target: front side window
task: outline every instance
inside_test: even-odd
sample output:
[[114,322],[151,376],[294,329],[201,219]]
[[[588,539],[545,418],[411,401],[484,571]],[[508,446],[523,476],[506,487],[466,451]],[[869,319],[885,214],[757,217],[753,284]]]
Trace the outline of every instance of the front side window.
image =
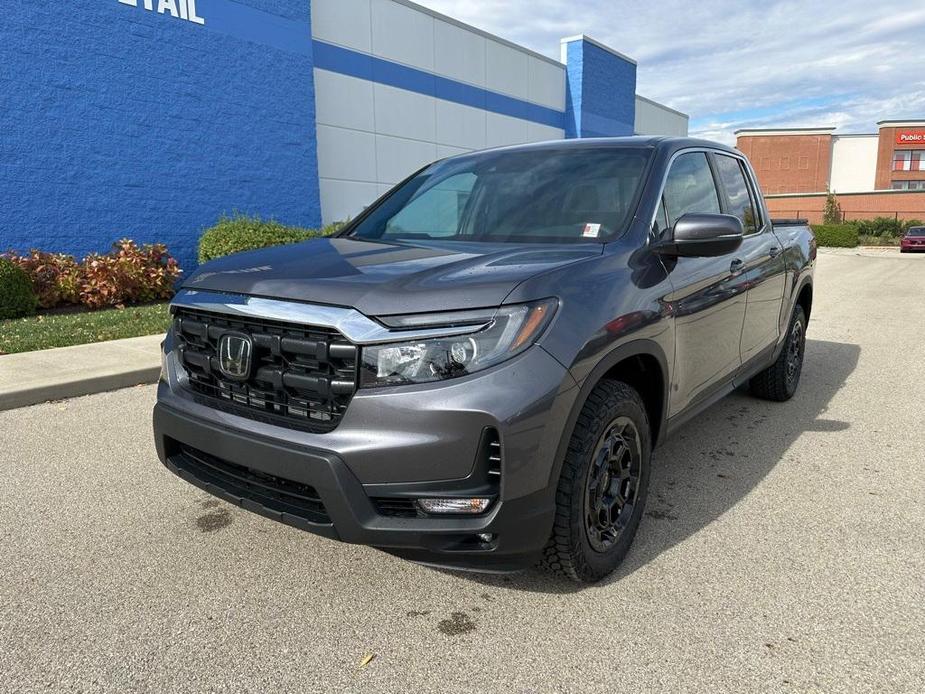
[[758,229],[755,205],[752,198],[742,164],[737,158],[716,154],[715,159],[719,178],[722,183],[726,193],[729,213],[738,217],[742,222],[745,234],[755,233]]
[[349,235],[356,238],[385,240],[444,240],[504,243],[543,242],[558,243],[606,241],[623,232],[633,216],[637,196],[650,154],[648,148],[594,148],[545,149],[490,152],[448,159],[430,166],[397,188],[351,230]]
[[669,225],[673,226],[678,219],[685,214],[694,213],[721,213],[719,199],[710,167],[705,152],[690,152],[678,156],[673,162],[666,181],[663,199]]

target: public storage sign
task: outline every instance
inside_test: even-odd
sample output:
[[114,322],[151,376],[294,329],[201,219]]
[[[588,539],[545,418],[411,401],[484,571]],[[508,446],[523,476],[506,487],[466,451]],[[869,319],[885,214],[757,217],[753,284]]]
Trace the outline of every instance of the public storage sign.
[[141,5],[145,10],[159,13],[160,14],[168,14],[173,17],[192,22],[201,25],[205,25],[205,19],[197,15],[196,0],[117,0],[122,4],[137,7]]
[[925,144],[925,130],[902,130],[896,132],[896,144]]

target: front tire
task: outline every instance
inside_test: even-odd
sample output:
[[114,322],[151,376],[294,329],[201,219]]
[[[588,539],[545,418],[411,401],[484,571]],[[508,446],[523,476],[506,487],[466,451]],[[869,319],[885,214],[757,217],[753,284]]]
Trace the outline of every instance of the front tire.
[[578,417],[569,443],[556,493],[556,514],[551,536],[544,551],[544,563],[548,568],[577,582],[596,582],[614,571],[628,552],[644,510],[650,473],[651,438],[649,422],[643,402],[635,390],[623,382],[606,380],[598,384],[588,397]]
[[790,399],[795,393],[799,384],[805,351],[806,327],[806,317],[802,307],[798,304],[794,310],[785,343],[775,363],[751,379],[749,386],[752,394],[763,399],[782,402]]

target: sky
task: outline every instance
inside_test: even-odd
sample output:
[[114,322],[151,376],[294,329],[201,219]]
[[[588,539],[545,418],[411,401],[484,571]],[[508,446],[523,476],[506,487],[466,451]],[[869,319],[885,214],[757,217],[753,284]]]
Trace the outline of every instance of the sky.
[[559,38],[583,33],[637,60],[637,93],[691,115],[690,134],[734,144],[736,128],[836,126],[839,133],[874,133],[878,120],[925,118],[925,0],[576,0],[418,0],[420,4],[559,60]]

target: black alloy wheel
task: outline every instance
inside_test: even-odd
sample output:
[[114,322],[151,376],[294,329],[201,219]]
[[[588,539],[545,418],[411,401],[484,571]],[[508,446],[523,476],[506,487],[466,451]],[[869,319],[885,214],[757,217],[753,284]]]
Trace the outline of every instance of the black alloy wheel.
[[650,472],[651,432],[647,409],[638,392],[626,383],[614,380],[601,380],[590,392],[577,418],[567,448],[555,495],[556,511],[550,538],[544,550],[543,561],[546,567],[577,582],[588,583],[598,581],[614,571],[628,553],[643,514]]
[[598,552],[607,552],[617,543],[633,514],[639,493],[641,473],[641,448],[639,432],[630,418],[623,416],[616,418],[606,429],[592,455],[586,482],[585,510],[586,530],[591,548]]

